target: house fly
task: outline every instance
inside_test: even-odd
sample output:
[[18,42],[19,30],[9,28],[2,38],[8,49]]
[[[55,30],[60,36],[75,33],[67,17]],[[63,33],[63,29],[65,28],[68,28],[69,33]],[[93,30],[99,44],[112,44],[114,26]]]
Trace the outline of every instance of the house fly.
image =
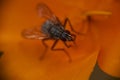
[[42,25],[41,27],[31,29],[27,29],[23,30],[22,34],[24,38],[31,39],[39,39],[39,40],[41,39],[44,46],[45,46],[45,50],[42,56],[41,55],[41,59],[45,56],[47,49],[48,51],[48,45],[44,42],[51,39],[53,39],[55,41],[52,46],[51,49],[51,50],[56,51],[64,51],[67,56],[68,56],[70,62],[72,60],[71,57],[67,51],[63,48],[55,48],[55,47],[59,40],[60,40],[64,43],[67,48],[69,48],[72,46],[70,45],[69,45],[65,42],[69,41],[73,41],[74,42],[76,38],[76,35],[71,33],[70,31],[65,29],[67,23],[69,23],[69,25],[71,29],[71,31],[73,31],[75,33],[80,34],[74,30],[69,19],[67,18],[65,19],[64,24],[61,23],[57,16],[56,17],[46,4],[42,3],[39,3],[37,6],[37,10],[40,17],[44,17],[46,20]]

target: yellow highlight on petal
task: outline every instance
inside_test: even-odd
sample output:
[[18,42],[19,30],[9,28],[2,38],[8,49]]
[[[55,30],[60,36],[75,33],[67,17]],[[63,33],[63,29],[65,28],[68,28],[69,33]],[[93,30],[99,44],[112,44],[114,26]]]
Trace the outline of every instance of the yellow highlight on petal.
[[108,16],[112,15],[112,12],[108,11],[88,11],[90,12],[86,12],[84,15],[88,16],[95,15],[99,15]]
[[83,14],[83,19],[87,19],[88,17],[97,16],[107,16],[107,17],[112,15],[112,12],[108,11],[89,11],[84,13]]

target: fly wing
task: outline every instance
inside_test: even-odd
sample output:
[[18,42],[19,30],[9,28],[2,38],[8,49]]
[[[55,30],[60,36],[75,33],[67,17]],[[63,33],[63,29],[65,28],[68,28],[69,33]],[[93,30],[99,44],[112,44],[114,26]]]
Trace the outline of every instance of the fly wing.
[[22,36],[27,39],[40,39],[38,40],[48,38],[48,36],[44,34],[41,33],[39,27],[33,27],[35,28],[28,29],[24,29],[22,32]]
[[37,6],[37,10],[40,17],[43,17],[47,19],[53,21],[51,22],[57,23],[58,21],[57,17],[56,17],[46,4],[42,3],[39,3]]

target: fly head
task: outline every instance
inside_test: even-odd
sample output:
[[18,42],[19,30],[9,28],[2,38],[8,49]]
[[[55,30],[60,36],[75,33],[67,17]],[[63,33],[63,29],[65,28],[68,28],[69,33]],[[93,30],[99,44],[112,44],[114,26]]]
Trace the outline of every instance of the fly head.
[[65,33],[64,31],[61,37],[62,40],[65,41],[74,41],[74,39],[71,34],[70,31],[66,30],[65,29]]

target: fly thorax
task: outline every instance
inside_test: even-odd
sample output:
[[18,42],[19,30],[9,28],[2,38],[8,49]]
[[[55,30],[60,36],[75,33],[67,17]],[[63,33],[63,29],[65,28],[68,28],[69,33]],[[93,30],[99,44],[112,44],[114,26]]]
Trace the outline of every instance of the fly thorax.
[[60,28],[60,27],[53,26],[50,30],[50,32],[51,36],[57,39],[60,38],[62,31]]
[[44,22],[41,28],[42,33],[49,34],[49,30],[52,26],[53,25],[51,21],[47,20],[48,21]]

